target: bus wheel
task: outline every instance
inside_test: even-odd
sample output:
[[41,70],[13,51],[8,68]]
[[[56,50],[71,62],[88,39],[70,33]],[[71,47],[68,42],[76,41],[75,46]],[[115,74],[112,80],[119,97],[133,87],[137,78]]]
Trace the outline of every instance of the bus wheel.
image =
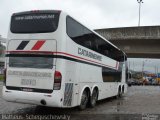
[[79,108],[80,110],[84,110],[86,108],[88,101],[88,94],[86,90],[84,90],[81,98],[81,102]]
[[123,84],[122,90],[122,94],[124,94],[125,89]]
[[90,107],[94,107],[96,104],[98,97],[98,91],[95,89],[94,88],[92,95],[90,99]]
[[115,97],[120,98],[122,97],[122,93],[120,89],[119,88],[118,92],[117,96]]

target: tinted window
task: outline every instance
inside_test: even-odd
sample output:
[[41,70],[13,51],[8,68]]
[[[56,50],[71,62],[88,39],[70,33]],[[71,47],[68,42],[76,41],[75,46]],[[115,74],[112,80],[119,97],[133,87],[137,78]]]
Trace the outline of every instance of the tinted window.
[[81,37],[83,36],[83,29],[80,24],[76,24],[78,23],[76,22],[72,19],[69,17],[67,17],[67,23],[68,27],[67,28],[67,32],[70,37],[74,39],[78,39],[76,38]]
[[9,57],[9,67],[25,68],[41,68],[52,69],[53,65],[53,58],[43,57]]
[[104,55],[118,61],[124,61],[124,56],[123,52],[114,47],[106,41],[102,39],[102,38],[95,34],[91,31],[76,21],[70,17],[68,15],[67,20],[67,33],[70,38],[75,42],[94,51]]
[[122,69],[123,63],[121,62],[119,66],[119,69],[117,70],[112,69],[104,67],[102,67],[102,72],[103,82],[121,82]]
[[29,14],[21,14],[13,15],[11,19],[11,27],[10,25],[11,32],[16,33],[40,33],[53,32],[57,29],[58,25],[59,17],[59,13],[29,13],[31,14],[27,13]]

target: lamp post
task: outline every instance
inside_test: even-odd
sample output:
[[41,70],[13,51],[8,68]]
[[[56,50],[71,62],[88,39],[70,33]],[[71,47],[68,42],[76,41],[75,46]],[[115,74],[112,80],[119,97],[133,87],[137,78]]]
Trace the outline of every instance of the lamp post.
[[142,80],[144,76],[144,67],[145,61],[143,59],[142,66]]
[[[142,61],[142,78],[144,77],[145,78],[146,78],[144,68],[145,67],[147,61],[149,61],[146,59]],[[145,76],[145,77],[144,76]]]
[[139,15],[138,26],[140,26],[140,22],[141,12],[141,4],[144,2],[141,0],[137,0],[137,1],[139,4]]

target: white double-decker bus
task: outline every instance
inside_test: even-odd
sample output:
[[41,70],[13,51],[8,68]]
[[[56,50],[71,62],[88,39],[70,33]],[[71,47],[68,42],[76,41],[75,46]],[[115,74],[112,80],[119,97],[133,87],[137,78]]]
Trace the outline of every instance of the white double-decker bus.
[[5,63],[5,77],[3,89],[3,98],[8,101],[13,102],[33,104],[45,106],[60,107],[72,107],[79,106],[80,109],[85,109],[88,105],[92,107],[96,106],[96,101],[99,100],[114,96],[120,96],[127,91],[126,77],[127,71],[127,64],[126,62],[127,58],[124,52],[92,30],[90,30],[64,12],[52,10],[39,10],[35,11],[31,11],[16,13],[12,15],[9,29]]

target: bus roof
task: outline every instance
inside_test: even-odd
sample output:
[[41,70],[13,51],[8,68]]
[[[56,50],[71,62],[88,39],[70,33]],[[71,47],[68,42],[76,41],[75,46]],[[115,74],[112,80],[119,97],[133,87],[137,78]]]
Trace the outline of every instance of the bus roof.
[[16,15],[20,15],[34,13],[60,13],[62,11],[60,10],[32,10],[30,11],[26,11],[14,13],[13,14],[12,16]]
[[[34,13],[61,13],[61,12],[65,14],[66,16],[69,15],[69,14],[61,10],[30,10],[32,11],[27,11],[15,13],[14,12],[12,16],[16,15],[20,15]],[[107,42],[116,49],[117,49],[123,53],[124,55],[125,53],[112,43],[108,40],[93,30],[92,30],[87,27],[86,26],[86,25],[84,26],[99,37],[106,41]],[[73,18],[78,22],[81,24],[81,22],[80,22],[76,19],[73,17],[71,18]]]

